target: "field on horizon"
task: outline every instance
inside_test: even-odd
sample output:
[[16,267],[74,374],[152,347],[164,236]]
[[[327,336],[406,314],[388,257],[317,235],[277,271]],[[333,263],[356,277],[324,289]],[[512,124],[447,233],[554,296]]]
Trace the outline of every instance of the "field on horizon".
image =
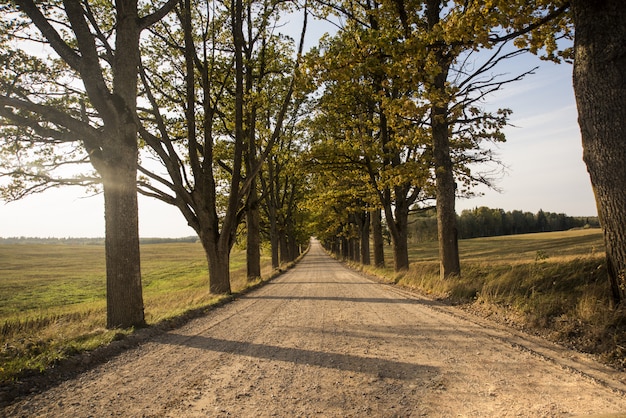
[[[472,262],[488,262],[497,264],[508,262],[532,262],[538,259],[560,258],[564,260],[579,257],[593,255],[604,255],[603,235],[601,229],[578,229],[578,230],[510,235],[459,240],[459,248],[461,264]],[[419,262],[438,261],[438,248],[436,242],[428,242],[409,246],[409,259],[413,262]]]
[[[92,349],[119,338],[133,330],[106,330],[106,285],[104,245],[30,244],[0,244],[0,349],[0,383],[14,378],[25,370],[42,370],[59,360],[75,353]],[[190,310],[208,307],[225,297],[209,294],[207,263],[200,243],[173,243],[145,244],[141,246],[141,262],[143,293],[146,321],[150,325],[179,316]],[[236,293],[248,286],[245,269],[245,251],[234,249],[231,258],[231,285]],[[262,257],[263,276],[271,275],[271,264],[267,255]]]
[[[86,307],[92,309],[105,308],[106,286],[104,245],[44,244],[0,244],[0,324],[7,319],[37,317],[52,311],[69,312]],[[142,281],[147,316],[160,315],[154,299],[169,299],[181,292],[196,292],[198,299],[208,295],[208,269],[203,249],[199,243],[157,243],[141,245],[141,259]],[[244,286],[245,278],[245,252],[234,250],[231,257],[231,280],[235,291]],[[265,274],[269,272],[268,258],[264,256],[263,261]]]
[[[56,315],[85,309],[105,309],[105,276],[104,249],[103,245],[7,244],[0,246],[0,324],[8,320],[37,318],[52,312]],[[583,256],[602,255],[604,250],[601,231],[597,229],[467,239],[459,242],[462,266],[476,262],[497,264],[531,262],[547,259],[564,261]],[[208,296],[208,273],[203,249],[199,243],[163,243],[159,244],[146,244],[141,246],[142,278],[147,317],[159,317],[163,314],[153,308],[180,293],[194,293],[196,299],[203,299]],[[410,246],[410,259],[412,264],[438,262],[437,242],[429,242]],[[245,255],[243,251],[234,250],[231,259],[231,270],[234,291],[245,285]],[[265,256],[264,267],[266,274],[271,271]],[[392,262],[391,251],[386,254],[388,265]]]

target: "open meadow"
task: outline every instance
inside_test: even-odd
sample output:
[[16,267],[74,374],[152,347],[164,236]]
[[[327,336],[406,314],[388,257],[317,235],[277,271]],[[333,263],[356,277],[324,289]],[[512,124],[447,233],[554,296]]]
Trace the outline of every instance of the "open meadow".
[[[390,269],[362,268],[368,273],[383,277],[398,284],[456,304],[465,309],[598,355],[601,359],[618,367],[624,367],[626,318],[623,310],[610,310],[601,230],[572,231],[472,239],[459,241],[463,278],[445,281],[438,279],[437,242],[411,246],[411,268],[407,273],[397,274]],[[42,370],[61,359],[121,338],[133,330],[105,330],[105,294],[104,249],[102,245],[12,244],[0,246],[0,383],[14,379],[24,372]],[[149,325],[218,303],[221,299],[208,293],[206,262],[201,245],[196,243],[142,244],[142,268],[146,319]],[[245,251],[234,250],[231,262],[233,292],[237,292],[249,286],[245,278]],[[272,274],[268,258],[263,258],[264,279]],[[387,252],[388,265],[392,258]]]
[[[44,369],[59,360],[75,353],[91,349],[119,338],[132,330],[106,330],[106,289],[104,245],[46,244],[0,244],[0,383],[14,378],[24,371]],[[187,311],[210,306],[224,298],[209,294],[207,265],[202,246],[198,243],[177,243],[145,244],[141,246],[142,280],[146,322],[150,325],[181,315]],[[233,291],[237,292],[255,283],[247,282],[245,272],[245,251],[234,249],[231,259],[231,278]],[[262,262],[264,276],[269,277],[271,270],[269,258],[263,257]]]

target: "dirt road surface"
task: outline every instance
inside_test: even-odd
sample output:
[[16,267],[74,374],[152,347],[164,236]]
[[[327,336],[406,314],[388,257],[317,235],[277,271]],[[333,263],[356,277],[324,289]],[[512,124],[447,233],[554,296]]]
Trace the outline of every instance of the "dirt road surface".
[[269,417],[407,417],[426,416],[441,417],[566,416],[626,413],[625,377],[583,356],[471,316],[459,310],[368,279],[327,256],[315,240],[309,252],[295,268],[261,288],[180,327],[160,335],[76,377],[46,391],[22,399],[1,411],[5,416],[94,417]]

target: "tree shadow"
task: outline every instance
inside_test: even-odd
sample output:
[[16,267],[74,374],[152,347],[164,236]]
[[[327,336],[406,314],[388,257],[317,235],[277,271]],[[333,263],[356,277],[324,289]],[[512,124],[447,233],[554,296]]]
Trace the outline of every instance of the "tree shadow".
[[396,298],[367,298],[369,297],[360,298],[336,296],[306,296],[278,295],[247,295],[246,298],[251,299],[282,300],[291,300],[295,301],[300,300],[335,301],[340,302],[350,302],[371,303],[394,304],[424,305],[431,306],[440,305],[439,302],[422,299]]
[[372,357],[359,356],[341,353],[329,353],[321,351],[303,349],[291,347],[283,347],[271,345],[221,339],[205,336],[186,336],[178,334],[169,333],[162,343],[218,352],[291,363],[298,365],[309,365],[338,370],[368,374],[378,378],[390,378],[404,380],[413,380],[437,372],[437,367]]

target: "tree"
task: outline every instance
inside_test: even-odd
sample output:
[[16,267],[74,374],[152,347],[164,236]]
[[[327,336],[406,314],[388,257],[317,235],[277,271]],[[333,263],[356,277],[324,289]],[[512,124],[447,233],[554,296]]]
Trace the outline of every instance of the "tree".
[[[298,64],[289,45],[272,32],[283,3],[236,0],[231,4],[195,3],[187,0],[178,12],[177,21],[165,22],[154,30],[152,47],[161,53],[152,55],[152,60],[144,63],[143,82],[150,108],[145,111],[146,127],[141,131],[142,137],[167,170],[168,179],[142,166],[141,171],[146,177],[139,191],[178,207],[190,226],[197,232],[206,254],[209,270],[209,288],[212,293],[230,293],[229,260],[238,227],[246,213],[246,201],[249,209],[253,209],[254,189],[257,175],[280,134],[287,110],[292,100]],[[268,117],[273,128],[261,152],[258,144],[256,115],[267,106],[276,111]],[[261,92],[271,84],[262,83],[270,73],[283,78],[282,90],[272,95]],[[160,76],[165,69],[172,75],[167,81]]]
[[[505,126],[509,110],[500,110],[497,114],[479,113],[481,101],[490,93],[531,73],[531,70],[509,79],[490,74],[491,70],[504,60],[515,56],[522,51],[532,51],[541,41],[551,53],[555,50],[554,40],[561,32],[561,17],[567,5],[547,5],[540,1],[524,3],[497,1],[489,5],[478,2],[450,2],[439,0],[427,0],[416,4],[400,0],[397,4],[398,15],[408,39],[416,40],[416,48],[409,55],[419,64],[414,67],[426,69],[418,79],[423,83],[427,99],[430,105],[429,122],[432,137],[433,157],[436,182],[436,192],[441,278],[447,278],[461,274],[458,250],[458,232],[456,224],[455,199],[458,193],[457,182],[463,183],[462,175],[470,179],[468,169],[473,162],[468,163],[467,152],[478,149],[471,137],[496,141],[505,140],[500,128]],[[509,40],[522,38],[529,33],[536,34],[531,48],[507,53],[504,47]],[[493,51],[487,61],[475,63],[475,68],[467,65],[472,54],[477,50]],[[482,153],[477,160],[489,160],[489,153]],[[458,146],[459,138],[472,146]],[[550,25],[546,33],[539,31]],[[484,178],[478,177],[478,181],[484,182]]]
[[[360,178],[361,185],[357,187],[352,179],[345,182],[357,189],[366,187],[370,196],[362,198],[368,204],[367,211],[378,208],[383,210],[392,241],[394,253],[394,268],[398,271],[409,269],[407,234],[408,216],[411,206],[426,196],[424,192],[429,181],[429,158],[423,156],[429,153],[420,123],[411,123],[398,117],[397,107],[411,106],[412,92],[394,78],[396,74],[390,74],[390,68],[395,64],[386,60],[385,42],[393,43],[393,34],[388,36],[376,29],[378,22],[373,17],[368,25],[354,21],[346,25],[334,38],[330,39],[322,46],[323,54],[312,59],[319,70],[318,81],[326,90],[318,102],[318,109],[314,125],[322,128],[315,137],[314,151],[318,159],[324,160],[340,173],[349,173],[351,177]],[[375,245],[375,263],[382,263],[379,247]],[[355,169],[361,173],[357,177],[354,173]]]
[[626,298],[626,163],[626,105],[624,99],[626,95],[626,53],[624,47],[626,43],[626,3],[620,0],[587,1],[581,0],[571,0],[575,30],[573,79],[583,146],[583,158],[586,163],[595,195],[599,215],[604,234],[608,272],[613,301],[617,305]]
[[[141,17],[136,0],[119,0],[114,6],[77,0],[55,1],[40,6],[31,0],[19,0],[2,6],[2,41],[5,46],[0,102],[0,116],[3,120],[5,145],[16,154],[35,158],[35,169],[26,164],[10,171],[15,182],[8,188],[19,196],[61,184],[90,184],[101,181],[105,200],[105,235],[107,290],[107,328],[144,325],[140,266],[136,180],[138,151],[136,118],[137,72],[140,33],[165,15],[176,1],[169,1],[150,14]],[[77,155],[80,162],[89,161],[97,172],[97,177],[61,178],[52,176],[54,169],[69,163],[56,153],[72,148],[71,158]],[[34,43],[51,48],[57,58],[39,57],[19,49],[20,45],[28,47]],[[38,144],[47,153],[33,155]]]
[[[267,158],[259,175],[259,181],[261,185],[261,208],[266,224],[264,230],[271,246],[272,268],[278,268],[280,264],[293,261],[299,254],[296,247],[303,242],[299,235],[298,216],[302,211],[300,206],[308,189],[305,159],[304,155],[305,150],[302,138],[305,134],[301,128],[302,111],[300,102],[304,98],[297,98],[295,104],[289,111],[290,117],[278,138],[273,151]],[[267,126],[268,135],[271,127]],[[268,114],[267,121],[272,118]],[[270,89],[275,93],[276,89]]]

